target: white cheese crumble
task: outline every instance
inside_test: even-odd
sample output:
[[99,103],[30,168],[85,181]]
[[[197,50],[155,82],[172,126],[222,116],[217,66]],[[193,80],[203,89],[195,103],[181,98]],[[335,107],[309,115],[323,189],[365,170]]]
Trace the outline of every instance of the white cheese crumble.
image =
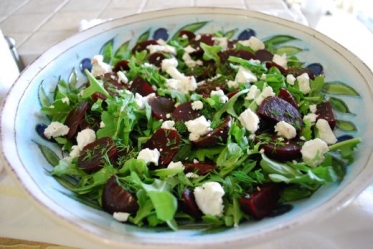
[[95,55],[91,60],[92,67],[91,72],[92,75],[96,77],[99,76],[103,75],[112,71],[111,66],[103,61],[103,55]]
[[272,61],[276,63],[278,65],[284,68],[287,68],[287,58],[286,54],[278,55],[279,54],[274,54],[273,59],[272,57]]
[[213,38],[214,42],[214,45],[220,46],[222,50],[227,50],[228,48],[228,38],[226,37],[215,37]]
[[78,133],[76,138],[77,142],[77,145],[81,151],[86,145],[87,145],[95,141],[96,139],[96,135],[94,130],[87,128],[79,132]]
[[265,98],[273,96],[275,96],[275,94],[272,88],[273,87],[268,86],[266,87],[265,87],[258,97],[255,100],[256,104],[259,106]]
[[191,106],[193,110],[199,110],[203,109],[203,102],[199,100],[192,102]]
[[69,154],[70,159],[71,158],[74,158],[80,155],[81,149],[80,151],[79,146],[75,145],[74,144],[71,148],[71,150]]
[[251,85],[251,86],[248,93],[247,92],[247,97],[246,95],[245,99],[250,100],[251,100],[255,99],[258,94],[260,94],[261,91],[260,91],[256,85]]
[[137,157],[137,159],[143,159],[147,165],[148,164],[152,163],[157,166],[158,166],[159,156],[160,158],[160,153],[157,148],[152,150],[148,148],[145,148],[140,151]]
[[151,54],[158,52],[161,52],[173,54],[176,54],[176,50],[175,47],[171,46],[167,44],[161,44],[163,45],[157,44],[159,45],[149,45],[146,47],[149,51],[150,55]]
[[265,47],[265,45],[261,40],[254,36],[251,36],[248,40],[240,41],[238,41],[238,43],[244,46],[247,46],[251,48],[255,51],[266,48]]
[[50,123],[44,131],[44,136],[49,139],[50,139],[53,137],[57,137],[66,135],[69,131],[69,127],[59,122],[55,121],[54,121]]
[[316,113],[317,109],[317,108],[316,104],[313,104],[309,106],[309,109],[311,113]]
[[333,144],[337,142],[337,139],[329,124],[327,120],[323,119],[318,119],[315,126],[317,130],[317,136],[328,144]]
[[62,102],[67,104],[68,106],[70,102],[70,101],[68,97],[65,97],[61,99]]
[[308,165],[312,167],[315,167],[321,163],[325,158],[324,154],[329,151],[328,145],[324,141],[319,138],[315,138],[315,139],[307,141],[306,141],[302,147],[301,152],[303,161]]
[[225,94],[223,90],[219,89],[220,90],[213,90],[210,92],[210,96],[217,96],[219,97],[219,101],[222,103],[226,103],[229,99]]
[[199,176],[199,175],[193,172],[189,172],[184,175],[188,178],[198,178]]
[[182,171],[185,167],[181,161],[177,161],[179,162],[170,162],[168,166],[166,167],[169,169],[182,169]]
[[243,84],[251,82],[256,82],[258,80],[255,74],[253,74],[250,70],[245,68],[241,66],[240,66],[237,73],[235,77],[235,81],[238,83]]
[[277,133],[278,136],[282,136],[288,139],[292,139],[292,138],[296,137],[297,133],[296,134],[296,129],[290,124],[284,121],[281,121],[277,123],[274,128]]
[[250,109],[248,108],[239,115],[238,119],[241,123],[242,126],[251,133],[255,133],[258,130],[259,126],[259,118],[256,113],[255,113]]
[[113,218],[118,221],[122,222],[126,222],[128,219],[130,215],[129,213],[123,212],[114,212],[113,214]]
[[221,216],[223,213],[224,208],[223,201],[222,197],[223,197],[225,193],[223,187],[217,182],[206,182],[202,186],[194,188],[194,194],[197,206],[204,214],[208,215]]
[[157,95],[154,93],[148,94],[148,95],[144,97],[140,94],[139,93],[135,93],[135,102],[138,106],[141,109],[145,108],[145,104],[148,103],[149,99],[153,98]]
[[167,120],[163,122],[161,126],[161,128],[166,129],[174,129],[175,123],[175,121],[171,120]]
[[168,73],[172,78],[170,79],[166,79],[166,86],[170,89],[171,89],[184,93],[189,93],[189,91],[193,91],[197,89],[197,84],[195,79],[194,76],[186,76],[180,72],[179,72],[177,68],[176,68],[178,64],[177,60],[174,58],[170,58],[172,59],[164,59],[161,64],[161,66],[162,70]]
[[195,141],[201,137],[201,136],[205,135],[209,132],[211,131],[210,124],[211,126],[211,122],[207,120],[205,116],[201,116],[195,119],[185,122],[185,124],[187,128],[190,133],[189,136],[189,140],[194,141]]
[[297,77],[297,82],[298,80],[299,89],[303,92],[301,93],[308,94],[311,90],[309,80],[309,75],[306,73],[305,73],[301,74],[301,75]]
[[303,120],[307,120],[311,122],[311,124],[314,124],[316,121],[318,115],[317,115],[314,113],[310,113],[306,115],[303,117]]
[[295,76],[292,74],[288,74],[286,77],[286,82],[291,85],[295,85],[294,84],[296,80]]
[[118,80],[123,83],[127,83],[129,82],[127,77],[126,76],[122,71],[119,71],[117,72]]

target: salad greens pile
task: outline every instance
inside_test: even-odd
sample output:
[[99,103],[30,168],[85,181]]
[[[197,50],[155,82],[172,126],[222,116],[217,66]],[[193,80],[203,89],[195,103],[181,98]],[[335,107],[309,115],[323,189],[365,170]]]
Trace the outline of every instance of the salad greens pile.
[[[77,73],[73,70],[68,80],[60,79],[51,98],[40,84],[39,98],[42,106],[41,112],[51,118],[41,135],[60,146],[65,156],[61,158],[42,143],[38,144],[46,158],[54,167],[50,174],[71,192],[70,196],[88,205],[107,211],[120,221],[142,226],[167,226],[174,230],[184,226],[229,227],[236,226],[245,221],[260,219],[270,215],[283,204],[309,197],[322,185],[343,180],[347,168],[354,160],[354,150],[361,140],[348,135],[346,139],[336,138],[332,130],[337,129],[352,133],[357,128],[350,122],[325,116],[320,108],[327,102],[336,112],[351,113],[344,101],[337,94],[358,96],[357,92],[343,82],[325,82],[324,73],[315,74],[295,55],[303,50],[287,44],[297,38],[285,35],[278,35],[262,41],[253,36],[241,41],[233,38],[234,32],[217,32],[213,34],[197,34],[185,27],[168,40],[151,40],[148,33],[142,34],[132,49],[128,40],[114,52],[114,39],[105,44],[98,55],[92,58],[92,68],[83,70],[87,77],[87,83],[78,86]],[[283,117],[296,118],[288,109],[292,100],[294,112],[299,113],[300,123],[293,124]],[[280,102],[279,109],[265,109],[264,105],[275,99]],[[328,121],[321,125],[321,119]]]

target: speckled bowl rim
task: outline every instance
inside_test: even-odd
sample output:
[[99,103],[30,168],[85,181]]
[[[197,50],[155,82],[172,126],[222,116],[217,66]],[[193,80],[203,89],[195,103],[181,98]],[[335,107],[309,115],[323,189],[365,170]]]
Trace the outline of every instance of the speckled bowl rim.
[[323,213],[330,214],[344,207],[369,185],[373,178],[373,168],[368,166],[372,164],[372,156],[367,156],[365,168],[355,177],[359,180],[351,182],[343,189],[339,191],[319,208],[308,212],[299,217],[290,221],[256,233],[236,238],[213,242],[209,241],[205,243],[203,241],[197,245],[192,241],[188,241],[172,244],[165,242],[158,242],[132,240],[128,242],[114,238],[102,238],[100,229],[90,228],[72,221],[75,217],[59,209],[59,206],[45,195],[27,174],[27,170],[14,164],[12,159],[18,156],[16,151],[11,151],[4,146],[9,136],[3,132],[7,125],[4,119],[11,111],[8,107],[14,105],[18,107],[18,103],[11,98],[20,89],[24,89],[23,85],[32,81],[33,76],[40,70],[48,65],[52,60],[78,42],[82,42],[100,33],[122,25],[165,16],[176,16],[180,14],[218,14],[248,16],[268,21],[294,29],[300,32],[305,32],[313,35],[315,39],[327,44],[347,58],[356,66],[362,75],[373,82],[372,71],[358,58],[336,42],[322,34],[306,26],[284,19],[258,12],[240,9],[191,7],[192,8],[176,8],[143,13],[121,18],[114,19],[79,33],[63,41],[49,49],[24,70],[11,88],[4,101],[1,111],[1,131],[2,147],[1,156],[6,165],[6,168],[26,192],[32,202],[36,204],[40,209],[62,225],[77,232],[102,245],[113,248],[118,248],[126,246],[126,248],[143,248],[147,246],[151,248],[166,248],[170,247],[187,248],[225,248],[229,246],[248,246],[267,241],[272,238],[277,238],[289,231],[304,225],[318,217]]

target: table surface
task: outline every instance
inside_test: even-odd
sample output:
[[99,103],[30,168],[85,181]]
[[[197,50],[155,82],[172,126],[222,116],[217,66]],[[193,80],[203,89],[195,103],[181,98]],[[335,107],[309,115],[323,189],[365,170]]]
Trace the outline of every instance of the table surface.
[[302,16],[290,12],[283,0],[179,0],[175,1],[153,0],[103,0],[95,1],[93,5],[91,0],[0,0],[0,25],[1,29],[5,35],[13,37],[16,41],[17,50],[24,64],[28,65],[43,52],[48,48],[79,31],[79,25],[82,20],[90,20],[97,19],[106,20],[148,11],[152,11],[167,8],[200,6],[228,7],[254,10],[264,12],[285,18],[302,22]]
[[[26,65],[30,63],[45,50],[62,40],[79,31],[81,21],[97,19],[105,20],[138,13],[172,7],[195,6],[233,7],[254,10],[263,12],[306,24],[304,17],[298,12],[290,11],[282,0],[181,0],[169,2],[162,0],[123,1],[117,0],[99,0],[93,5],[91,0],[1,0],[0,5],[0,26],[3,33],[16,39],[18,52]],[[100,248],[104,247],[83,238],[61,226],[32,204],[21,188],[13,181],[6,171],[2,171],[0,166],[0,248],[65,248],[69,247],[90,248]],[[358,197],[347,206],[337,211],[326,219],[321,219],[305,226],[291,236],[283,238],[260,245],[254,248],[371,248],[373,241],[371,235],[373,231],[373,187],[369,187]]]

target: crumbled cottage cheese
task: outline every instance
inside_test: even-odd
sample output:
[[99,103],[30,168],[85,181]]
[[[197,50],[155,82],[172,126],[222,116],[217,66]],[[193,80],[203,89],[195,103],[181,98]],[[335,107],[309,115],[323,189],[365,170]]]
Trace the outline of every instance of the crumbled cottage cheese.
[[281,121],[277,123],[274,128],[277,133],[278,136],[282,136],[288,139],[292,139],[292,138],[296,137],[297,133],[296,134],[296,129],[290,124],[284,121]]
[[189,140],[194,141],[198,140],[201,136],[205,135],[209,132],[211,131],[210,124],[211,126],[211,122],[207,120],[205,116],[201,116],[193,120],[190,120],[186,122],[185,123],[189,132],[190,132],[189,139]]
[[91,74],[96,77],[99,76],[103,75],[112,71],[111,66],[111,65],[104,62],[103,59],[103,55],[95,55],[92,59],[91,61],[92,65]]
[[57,137],[66,135],[69,131],[69,127],[59,122],[54,121],[53,123],[52,121],[44,131],[44,134],[46,138],[50,139],[53,137]]
[[194,194],[197,205],[200,210],[205,214],[210,215],[221,216],[223,213],[224,208],[223,201],[222,197],[223,197],[225,193],[224,190],[221,185],[217,182],[206,182],[202,186],[194,188]]
[[254,133],[258,130],[259,126],[259,118],[256,113],[255,113],[250,109],[248,108],[239,115],[238,119],[241,123],[242,126],[246,128],[249,132]]
[[301,152],[303,161],[308,165],[312,167],[315,167],[321,163],[325,158],[324,154],[329,151],[328,145],[324,141],[319,138],[315,138],[315,139],[307,141],[306,141],[302,147]]
[[77,145],[80,150],[81,150],[87,145],[95,141],[96,139],[96,135],[94,130],[87,128],[83,130],[79,132],[78,132],[76,140],[77,140]]
[[160,158],[160,153],[157,148],[152,150],[148,148],[145,148],[140,151],[137,157],[137,159],[143,159],[147,165],[148,164],[152,163],[157,166],[158,166],[159,156]]

